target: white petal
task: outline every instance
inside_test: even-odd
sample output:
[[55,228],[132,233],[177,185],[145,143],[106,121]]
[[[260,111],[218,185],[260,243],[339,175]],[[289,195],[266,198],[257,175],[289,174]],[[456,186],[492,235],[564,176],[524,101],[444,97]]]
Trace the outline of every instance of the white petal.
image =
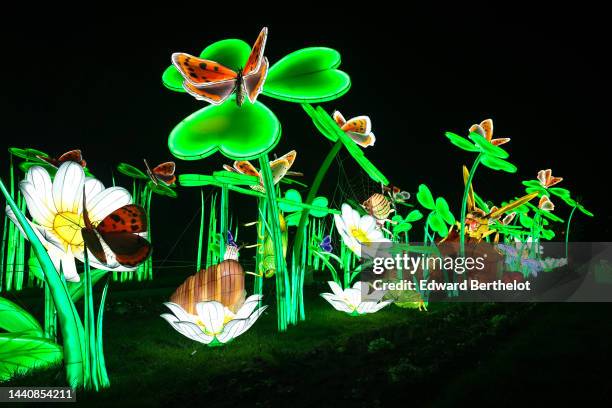
[[66,281],[71,282],[79,282],[80,278],[77,272],[75,263],[75,259],[71,252],[70,248],[69,246],[67,252],[63,254],[61,261],[62,267],[62,271],[65,277]]
[[87,198],[93,198],[104,190],[104,185],[98,180],[94,178],[88,177],[85,181],[85,193]]
[[235,315],[235,319],[244,319],[249,317],[253,312],[259,303],[263,296],[261,295],[253,295],[246,299],[242,306]]
[[376,222],[375,220],[372,216],[366,215],[359,220],[359,227],[361,230],[365,232],[369,235],[370,232],[376,231]]
[[328,281],[328,284],[333,293],[340,298],[345,295],[343,291],[339,284],[338,284],[334,281]]
[[85,178],[84,172],[82,166],[74,162],[66,162],[59,167],[53,182],[53,199],[57,212],[70,212],[79,213],[82,207],[83,193],[83,189]]
[[89,218],[93,222],[100,222],[107,216],[114,211],[130,203],[131,201],[131,195],[127,190],[121,187],[111,187],[104,190],[92,198],[91,200],[87,199],[87,206]]
[[224,311],[224,306],[220,302],[214,301],[207,301],[205,302],[200,302],[196,304],[196,310],[199,318],[209,332],[216,333],[220,333],[223,327],[224,319],[225,316]]
[[37,191],[35,185],[28,181],[22,181],[19,185],[21,192],[25,199],[28,210],[34,221],[43,226],[52,229],[55,216],[53,210],[44,202],[40,192]]
[[353,309],[352,307],[345,302],[339,299],[333,295],[328,293],[322,293],[321,296],[332,305],[335,309],[339,311],[348,313],[352,313]]
[[353,213],[354,211],[351,206],[345,203],[341,205],[342,218],[347,229],[355,225],[355,222]]
[[225,343],[239,336],[248,330],[255,322],[267,307],[268,306],[264,306],[259,309],[253,313],[246,319],[239,319],[233,320],[227,323],[224,327],[222,333],[218,334],[217,338],[221,343]]
[[362,302],[362,298],[361,291],[356,289],[350,288],[351,289],[347,289],[344,291],[344,295],[348,301],[346,302],[352,306],[356,307]]
[[393,302],[392,300],[387,300],[389,301],[384,301],[374,304],[376,305],[372,307],[369,313],[374,313],[380,310]]
[[41,199],[50,209],[54,206],[53,202],[52,187],[53,186],[51,178],[47,170],[40,166],[34,166],[29,169],[26,175],[26,180],[33,184],[37,193]]
[[242,330],[243,326],[247,323],[248,319],[236,319],[238,320],[233,320],[227,323],[223,328],[222,332],[216,336],[218,340],[222,343],[226,343],[239,335]]
[[195,323],[195,321],[192,315],[188,313],[179,305],[175,303],[171,302],[165,302],[164,305],[169,308],[174,315],[181,321],[190,321],[194,323]]

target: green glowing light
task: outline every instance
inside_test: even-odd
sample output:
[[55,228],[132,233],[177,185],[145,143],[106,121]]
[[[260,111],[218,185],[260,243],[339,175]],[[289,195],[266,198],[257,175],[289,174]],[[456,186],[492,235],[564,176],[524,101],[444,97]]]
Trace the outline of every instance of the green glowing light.
[[236,160],[250,160],[270,151],[275,147],[281,137],[281,127],[280,123],[272,111],[259,102],[254,104],[246,103],[240,108],[232,99],[226,103],[218,106],[210,105],[194,113],[185,119],[174,128],[169,136],[168,145],[172,154],[181,159],[188,160],[198,160],[209,156],[219,151],[227,157]]
[[337,69],[341,61],[340,53],[330,48],[318,47],[312,47],[299,50],[289,54],[271,66],[264,86],[263,95],[286,101],[302,103],[314,103],[334,100],[345,94],[350,88],[351,84],[350,77],[344,72]]

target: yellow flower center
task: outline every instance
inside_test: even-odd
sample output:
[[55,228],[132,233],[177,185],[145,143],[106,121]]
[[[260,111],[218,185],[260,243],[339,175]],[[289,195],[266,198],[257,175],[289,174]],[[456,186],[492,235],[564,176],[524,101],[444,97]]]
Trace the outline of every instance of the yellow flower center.
[[367,233],[361,229],[357,227],[351,227],[350,230],[350,234],[361,243],[365,244],[369,243],[369,239]]
[[74,246],[78,247],[83,245],[83,240],[81,230],[85,225],[82,216],[79,214],[71,212],[62,212],[57,214],[56,213],[53,223],[53,231],[63,242],[65,246]]
[[[196,318],[196,324],[201,328],[204,333],[208,335],[215,336],[221,333],[222,331],[217,332],[215,333],[208,330],[208,329],[202,321],[198,318]],[[223,320],[222,328],[228,323],[233,320],[234,320],[235,317],[227,314],[224,317],[224,322]]]

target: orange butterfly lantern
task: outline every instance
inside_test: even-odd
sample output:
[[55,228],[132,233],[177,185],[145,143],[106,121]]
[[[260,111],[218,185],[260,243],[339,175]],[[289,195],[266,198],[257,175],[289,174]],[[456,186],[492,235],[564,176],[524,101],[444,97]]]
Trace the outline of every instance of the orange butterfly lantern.
[[146,159],[144,161],[146,167],[146,171],[149,177],[154,184],[158,185],[160,182],[168,186],[174,184],[176,181],[175,171],[176,167],[175,162],[165,162],[151,169]]
[[[297,153],[294,149],[284,155],[270,162],[272,177],[274,185],[278,184],[285,176],[303,176],[303,173],[299,172],[294,172],[289,170],[292,166],[296,158]],[[250,186],[252,189],[260,192],[264,192],[263,181],[259,170],[256,169],[250,161],[243,160],[241,161],[234,161],[233,166],[223,165],[223,168],[227,171],[236,172],[242,174],[259,177],[260,181],[259,185]]]
[[111,264],[113,259],[119,264],[125,267],[136,267],[146,260],[151,253],[151,244],[139,234],[147,232],[147,218],[145,210],[140,206],[132,204],[126,205],[114,211],[102,220],[97,226],[93,225],[89,218],[85,200],[85,190],[83,196],[83,218],[85,225],[81,230],[82,237],[88,249],[98,261],[104,264]]
[[183,89],[197,99],[206,101],[215,105],[222,104],[235,92],[237,106],[242,106],[246,96],[253,104],[261,92],[268,72],[269,62],[264,56],[264,52],[268,30],[265,26],[261,31],[253,46],[250,54],[244,67],[237,72],[217,62],[200,58],[184,53],[172,53],[172,62],[184,79]]
[[469,128],[469,132],[475,132],[483,137],[492,144],[498,146],[507,143],[512,139],[508,138],[501,138],[493,139],[493,119],[485,119],[479,124],[474,124]]
[[83,167],[86,167],[86,162],[82,156],[81,150],[76,149],[67,152],[63,154],[58,158],[47,157],[45,156],[37,155],[37,159],[38,158],[52,165],[57,168],[58,167],[65,162],[71,161],[79,164]]
[[552,171],[551,169],[547,169],[545,170],[540,170],[538,173],[537,178],[543,187],[547,189],[548,188],[557,184],[559,183],[564,179],[561,177],[556,177],[552,176]]
[[370,118],[367,116],[360,116],[352,118],[347,121],[341,113],[336,110],[333,114],[333,119],[344,132],[356,143],[362,147],[366,147],[374,145],[376,139],[371,130],[372,127]]

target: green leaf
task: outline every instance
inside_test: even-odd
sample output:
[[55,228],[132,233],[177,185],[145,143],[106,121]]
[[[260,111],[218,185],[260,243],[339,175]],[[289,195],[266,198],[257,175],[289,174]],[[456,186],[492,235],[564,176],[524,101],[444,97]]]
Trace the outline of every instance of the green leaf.
[[504,160],[500,158],[486,154],[483,155],[481,160],[482,164],[494,170],[500,170],[505,171],[510,173],[514,173],[517,171],[517,167],[509,162]]
[[441,216],[436,212],[432,212],[428,218],[428,222],[431,229],[436,232],[442,237],[446,237],[448,233],[448,229],[446,224]]
[[473,152],[477,152],[480,150],[475,145],[465,138],[454,133],[450,132],[445,132],[445,136],[449,139],[451,143],[465,151]]
[[177,193],[175,190],[168,186],[160,182],[161,183],[156,184],[152,181],[147,182],[147,188],[156,194],[169,197],[171,198],[175,198],[177,197]]
[[212,185],[221,187],[219,183],[213,176],[208,175],[194,174],[181,174],[178,178],[180,185],[184,187],[196,187]]
[[588,210],[583,206],[580,204],[579,203],[577,207],[579,211],[580,211],[584,214],[590,217],[594,217],[594,214]]
[[41,162],[47,163],[42,160],[37,156],[48,157],[50,156],[46,153],[36,149],[28,148],[23,149],[14,147],[10,147],[8,150],[13,156],[21,158],[28,161]]
[[483,137],[477,133],[471,132],[469,135],[469,137],[478,147],[482,152],[488,155],[502,159],[508,158],[509,154],[505,150],[498,146],[492,144]]
[[549,230],[543,229],[541,231],[542,237],[548,240],[550,240],[554,238],[555,236],[555,234],[553,230]]
[[198,160],[209,156],[219,151],[226,157],[236,160],[250,160],[270,151],[274,148],[280,139],[281,133],[281,125],[274,113],[259,101],[254,104],[246,102],[239,108],[233,97],[221,105],[210,105],[194,113],[185,119],[174,128],[170,134],[168,141],[169,149],[174,156],[184,160]]
[[519,220],[521,224],[522,225],[526,228],[531,228],[533,225],[533,219],[532,219],[528,216],[524,214],[520,214],[520,216]]
[[556,196],[562,198],[565,202],[569,197],[570,199],[570,191],[564,188],[554,187],[552,187],[548,189],[550,193]]
[[28,269],[29,273],[33,275],[38,279],[42,281],[44,281],[44,274],[41,266],[38,260],[35,255],[34,251],[31,247],[30,252],[30,254],[28,260]]
[[418,210],[416,209],[409,212],[405,218],[406,223],[407,222],[414,222],[419,220],[423,218],[423,214]]
[[164,86],[170,90],[177,92],[181,92],[186,93],[183,87],[183,83],[184,79],[177,69],[173,65],[169,65],[164,71],[162,75],[162,82]]
[[[80,298],[81,299],[84,293],[84,278],[83,274],[80,274],[80,282],[67,282],[68,291],[73,302],[77,302]],[[94,286],[100,279],[106,275],[109,271],[96,269],[92,269],[91,271],[92,286]]]
[[50,340],[38,337],[34,337],[18,333],[6,333],[0,335],[0,381],[8,380],[16,374],[23,374],[35,369],[44,368],[60,364],[62,360],[63,356],[62,348]]
[[223,171],[215,171],[213,174],[214,178],[221,184],[229,184],[239,186],[245,185],[249,186],[258,185],[260,184],[260,179],[256,176],[239,173],[231,171],[221,170]]
[[436,211],[448,225],[453,225],[455,222],[455,218],[450,211],[449,206],[446,200],[439,196],[436,200]]
[[[285,192],[285,199],[293,201],[298,203],[302,203],[302,199],[301,195],[296,189],[290,189]],[[301,211],[302,207],[296,206],[289,203],[283,202],[279,202],[278,206],[282,211],[286,212],[290,212]]]
[[410,231],[412,229],[412,225],[411,224],[407,222],[404,222],[397,225],[393,228],[393,233],[396,235],[401,233]]
[[526,181],[522,181],[522,184],[527,187],[538,188],[544,188],[540,182],[538,181],[540,180],[524,180]]
[[[404,218],[400,215],[399,214],[395,214],[391,219],[392,222],[396,224],[400,224],[400,223],[404,222]],[[410,221],[405,221],[408,222]]]
[[263,95],[290,102],[307,103],[323,102],[336,99],[349,91],[351,84],[350,77],[344,72],[337,69],[341,61],[340,54],[335,50],[323,47],[312,47],[298,50],[289,54],[271,66],[264,85]]
[[[318,131],[324,136],[331,141],[335,143],[338,139],[338,134],[335,129],[329,129],[325,124],[326,120],[320,117],[321,113],[320,111],[314,108],[309,104],[303,104],[301,105],[308,115],[309,115]],[[328,117],[327,112],[323,113],[325,117]]]
[[417,196],[416,194],[417,199],[422,206],[430,210],[435,209],[435,205],[433,197],[430,190],[425,184],[421,184],[418,189]]
[[54,177],[57,171],[57,168],[50,164],[46,162],[29,161],[25,161],[20,163],[18,167],[24,172],[26,172],[31,168],[35,166],[39,166],[43,168],[49,173],[50,177]]
[[[315,197],[315,198],[312,203],[313,206],[322,207],[326,208],[328,205],[328,200],[326,197],[320,196],[319,197]],[[318,218],[326,216],[328,213],[327,211],[323,211],[311,209],[309,212],[310,215]]]
[[43,330],[35,318],[25,310],[16,304],[4,298],[0,297],[0,329],[10,332],[37,337],[38,336],[43,337]]
[[126,163],[120,163],[117,167],[118,172],[131,178],[138,179],[149,179],[149,177],[142,171],[136,167]]

